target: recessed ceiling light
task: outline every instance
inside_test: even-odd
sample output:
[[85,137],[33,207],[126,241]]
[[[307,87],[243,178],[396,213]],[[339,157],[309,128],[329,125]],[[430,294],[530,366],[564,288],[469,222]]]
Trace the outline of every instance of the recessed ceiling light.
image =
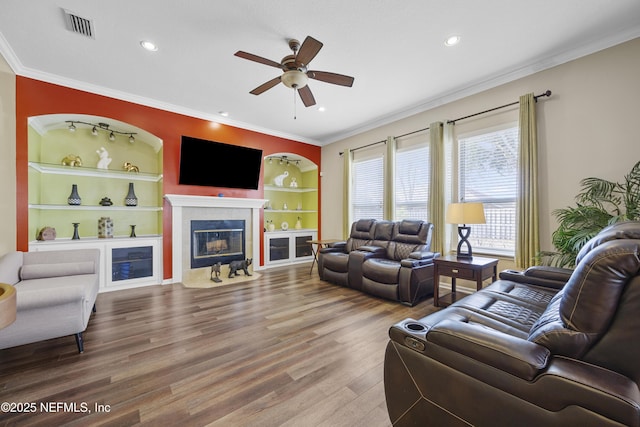
[[219,114],[224,117],[228,117],[229,115],[230,114],[226,111],[219,111]]
[[457,35],[455,35],[448,37],[445,41],[445,45],[448,46],[452,46],[456,45],[460,42],[461,38],[461,37]]
[[152,42],[143,40],[143,41],[140,42],[140,45],[145,49],[149,51],[157,51],[158,49],[158,47]]
[[326,108],[322,106],[320,106],[319,108],[318,106],[318,111],[322,112],[326,111]]

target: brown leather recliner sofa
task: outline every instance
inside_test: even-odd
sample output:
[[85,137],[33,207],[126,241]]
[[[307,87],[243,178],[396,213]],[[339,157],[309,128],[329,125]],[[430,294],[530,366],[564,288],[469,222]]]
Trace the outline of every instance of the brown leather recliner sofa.
[[412,306],[433,293],[433,259],[438,255],[430,251],[433,224],[421,220],[385,221],[369,219],[361,219],[352,224],[350,236],[347,240],[319,250],[318,271],[321,279],[387,299],[396,301]]
[[500,280],[442,310],[418,320],[406,319],[391,327],[384,365],[384,382],[388,413],[395,426],[421,425],[448,426],[569,426],[640,426],[640,222],[626,222],[607,227],[581,249],[574,270],[535,266],[523,272],[506,271],[501,273]]

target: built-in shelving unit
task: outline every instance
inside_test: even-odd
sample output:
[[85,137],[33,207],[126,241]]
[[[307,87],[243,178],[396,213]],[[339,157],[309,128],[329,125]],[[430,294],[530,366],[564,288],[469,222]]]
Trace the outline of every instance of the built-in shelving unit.
[[[29,251],[67,249],[97,248],[101,250],[101,291],[162,283],[162,212],[163,208],[162,141],[143,131],[126,124],[103,118],[73,115],[36,116],[29,119],[28,198],[30,244]],[[91,126],[76,125],[76,129],[71,133],[68,120],[79,120],[75,123],[109,123],[121,130],[123,126],[137,136],[133,141],[118,137],[110,140],[105,132],[92,132]],[[113,238],[98,238],[98,221],[105,216],[113,221]],[[56,239],[44,241],[37,240],[38,232],[46,226],[56,230]],[[69,198],[74,185],[81,199],[80,205],[69,204]],[[138,201],[135,206],[129,206],[125,201],[131,187]],[[97,167],[103,151],[107,151],[110,162],[106,167]],[[62,161],[66,158],[79,158],[81,162],[72,166]],[[75,222],[80,239],[73,239]],[[101,203],[106,197],[111,201],[111,205]],[[136,228],[132,238],[132,226]]]
[[265,230],[264,243],[265,265],[294,263],[312,260],[311,245],[306,242],[317,238],[318,218],[318,173],[317,166],[308,160],[291,154],[274,154],[265,159],[264,171],[265,177],[264,196],[268,201],[264,208]]

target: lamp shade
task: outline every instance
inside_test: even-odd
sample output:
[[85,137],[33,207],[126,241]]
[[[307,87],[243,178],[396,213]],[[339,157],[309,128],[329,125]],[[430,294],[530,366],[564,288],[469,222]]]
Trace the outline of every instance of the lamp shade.
[[451,203],[448,207],[445,220],[450,224],[482,224],[486,223],[483,205],[482,203]]

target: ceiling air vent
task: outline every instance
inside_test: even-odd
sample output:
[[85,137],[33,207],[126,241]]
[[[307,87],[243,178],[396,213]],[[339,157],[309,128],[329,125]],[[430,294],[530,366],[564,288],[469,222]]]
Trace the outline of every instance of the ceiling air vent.
[[68,30],[81,35],[95,39],[94,33],[93,24],[92,20],[85,18],[81,17],[70,11],[63,9],[64,12],[66,25]]

